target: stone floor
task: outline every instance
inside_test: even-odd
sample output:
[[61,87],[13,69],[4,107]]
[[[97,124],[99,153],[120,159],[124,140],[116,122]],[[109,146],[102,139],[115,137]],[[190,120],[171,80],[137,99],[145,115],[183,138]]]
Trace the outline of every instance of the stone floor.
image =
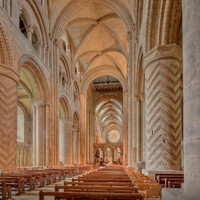
[[[40,190],[45,191],[55,191],[54,188],[54,187],[57,183],[57,185],[62,185],[64,181],[69,181],[73,180],[70,178],[66,178],[66,179],[55,183],[50,185],[44,186],[46,187],[36,188],[36,189],[31,191],[27,191],[26,193],[16,196],[13,196],[12,199],[9,200],[39,200],[39,192]],[[54,197],[46,197],[45,200],[54,200]],[[73,178],[75,178],[74,176]]]
[[162,200],[200,200],[200,196],[192,196],[185,194],[183,189],[181,188],[163,188],[162,191]]

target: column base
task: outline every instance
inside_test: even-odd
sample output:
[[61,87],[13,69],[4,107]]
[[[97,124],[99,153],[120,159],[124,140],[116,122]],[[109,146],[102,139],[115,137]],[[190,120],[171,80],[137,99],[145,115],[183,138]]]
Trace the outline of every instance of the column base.
[[162,174],[183,174],[183,171],[179,170],[152,170],[142,169],[142,172],[143,174],[148,176],[153,179],[155,174],[159,174],[157,173]]
[[145,169],[145,162],[141,161],[140,161],[138,162],[137,162],[134,164],[136,172],[137,171],[143,172],[141,171]]
[[198,196],[192,196],[184,193],[184,189],[182,188],[163,188],[162,191],[162,200],[198,200],[200,199],[200,195]]

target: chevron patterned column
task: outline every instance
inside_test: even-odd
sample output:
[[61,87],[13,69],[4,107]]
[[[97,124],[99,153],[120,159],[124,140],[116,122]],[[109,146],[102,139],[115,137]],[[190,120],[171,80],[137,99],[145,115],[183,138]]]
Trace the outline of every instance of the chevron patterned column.
[[67,121],[66,124],[66,140],[65,145],[66,155],[65,153],[66,159],[66,164],[71,165],[72,163],[72,121]]
[[12,69],[7,68],[9,67],[1,66],[0,64],[0,169],[12,169],[16,168],[17,148],[17,81],[18,77]]
[[174,45],[166,45],[157,47],[152,50],[144,56],[145,78],[145,109],[146,131],[146,146],[147,150],[146,161],[146,170],[179,170],[181,162],[181,112],[180,81],[181,69],[180,64],[181,52],[178,46]]

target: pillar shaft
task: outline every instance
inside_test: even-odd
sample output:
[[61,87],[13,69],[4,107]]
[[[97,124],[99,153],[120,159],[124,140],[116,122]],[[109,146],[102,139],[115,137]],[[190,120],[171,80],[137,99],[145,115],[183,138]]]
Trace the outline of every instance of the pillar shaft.
[[167,45],[161,46],[155,48],[145,55],[144,59],[145,73],[145,108],[146,116],[145,114],[146,126],[146,147],[147,153],[146,157],[147,159],[146,166],[147,170],[179,170],[181,161],[181,109],[180,76],[180,62],[181,52],[178,46],[174,45]]
[[84,162],[82,163],[86,164],[86,132],[87,128],[86,125],[87,109],[87,101],[86,103],[87,98],[87,94],[81,94],[81,126],[80,143],[80,162]]
[[200,14],[199,10],[200,6],[200,0],[194,0],[190,1],[188,0],[182,0],[183,10],[183,82],[183,86],[184,118],[184,190],[186,194],[199,195],[200,187],[200,67],[199,69],[200,63],[200,26],[199,27]]
[[127,108],[128,98],[128,91],[124,91],[123,94],[123,153],[124,151],[123,159],[123,163],[126,164],[127,164],[128,147],[128,112]]
[[66,158],[66,164],[70,164],[68,165],[72,164],[72,121],[68,121],[66,124],[66,135],[67,135],[65,143],[66,155],[65,154]]
[[[0,139],[0,153],[1,151],[0,158],[0,169],[12,169],[16,168],[17,148],[17,81],[16,79],[18,78],[14,71],[8,67],[0,64]],[[15,79],[13,78],[16,77]]]
[[137,162],[141,161],[141,102],[139,98],[140,97],[135,98],[137,99],[136,102],[136,110],[137,114],[136,112],[137,118],[137,127],[136,125],[137,129],[136,131],[137,133]]

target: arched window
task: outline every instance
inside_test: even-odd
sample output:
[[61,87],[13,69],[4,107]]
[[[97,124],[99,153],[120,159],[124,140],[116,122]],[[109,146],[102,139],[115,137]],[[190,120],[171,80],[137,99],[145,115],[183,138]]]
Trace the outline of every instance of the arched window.
[[35,51],[39,53],[39,49],[38,44],[39,46],[38,42],[39,43],[38,37],[35,30],[34,30],[32,34],[32,45],[35,50]]
[[25,122],[24,117],[24,113],[22,109],[20,108],[22,107],[17,106],[17,141],[22,142],[24,142],[24,120]]
[[20,16],[19,17],[19,26],[20,30],[25,37],[27,38],[27,28],[28,24],[25,16],[23,12],[22,12]]

